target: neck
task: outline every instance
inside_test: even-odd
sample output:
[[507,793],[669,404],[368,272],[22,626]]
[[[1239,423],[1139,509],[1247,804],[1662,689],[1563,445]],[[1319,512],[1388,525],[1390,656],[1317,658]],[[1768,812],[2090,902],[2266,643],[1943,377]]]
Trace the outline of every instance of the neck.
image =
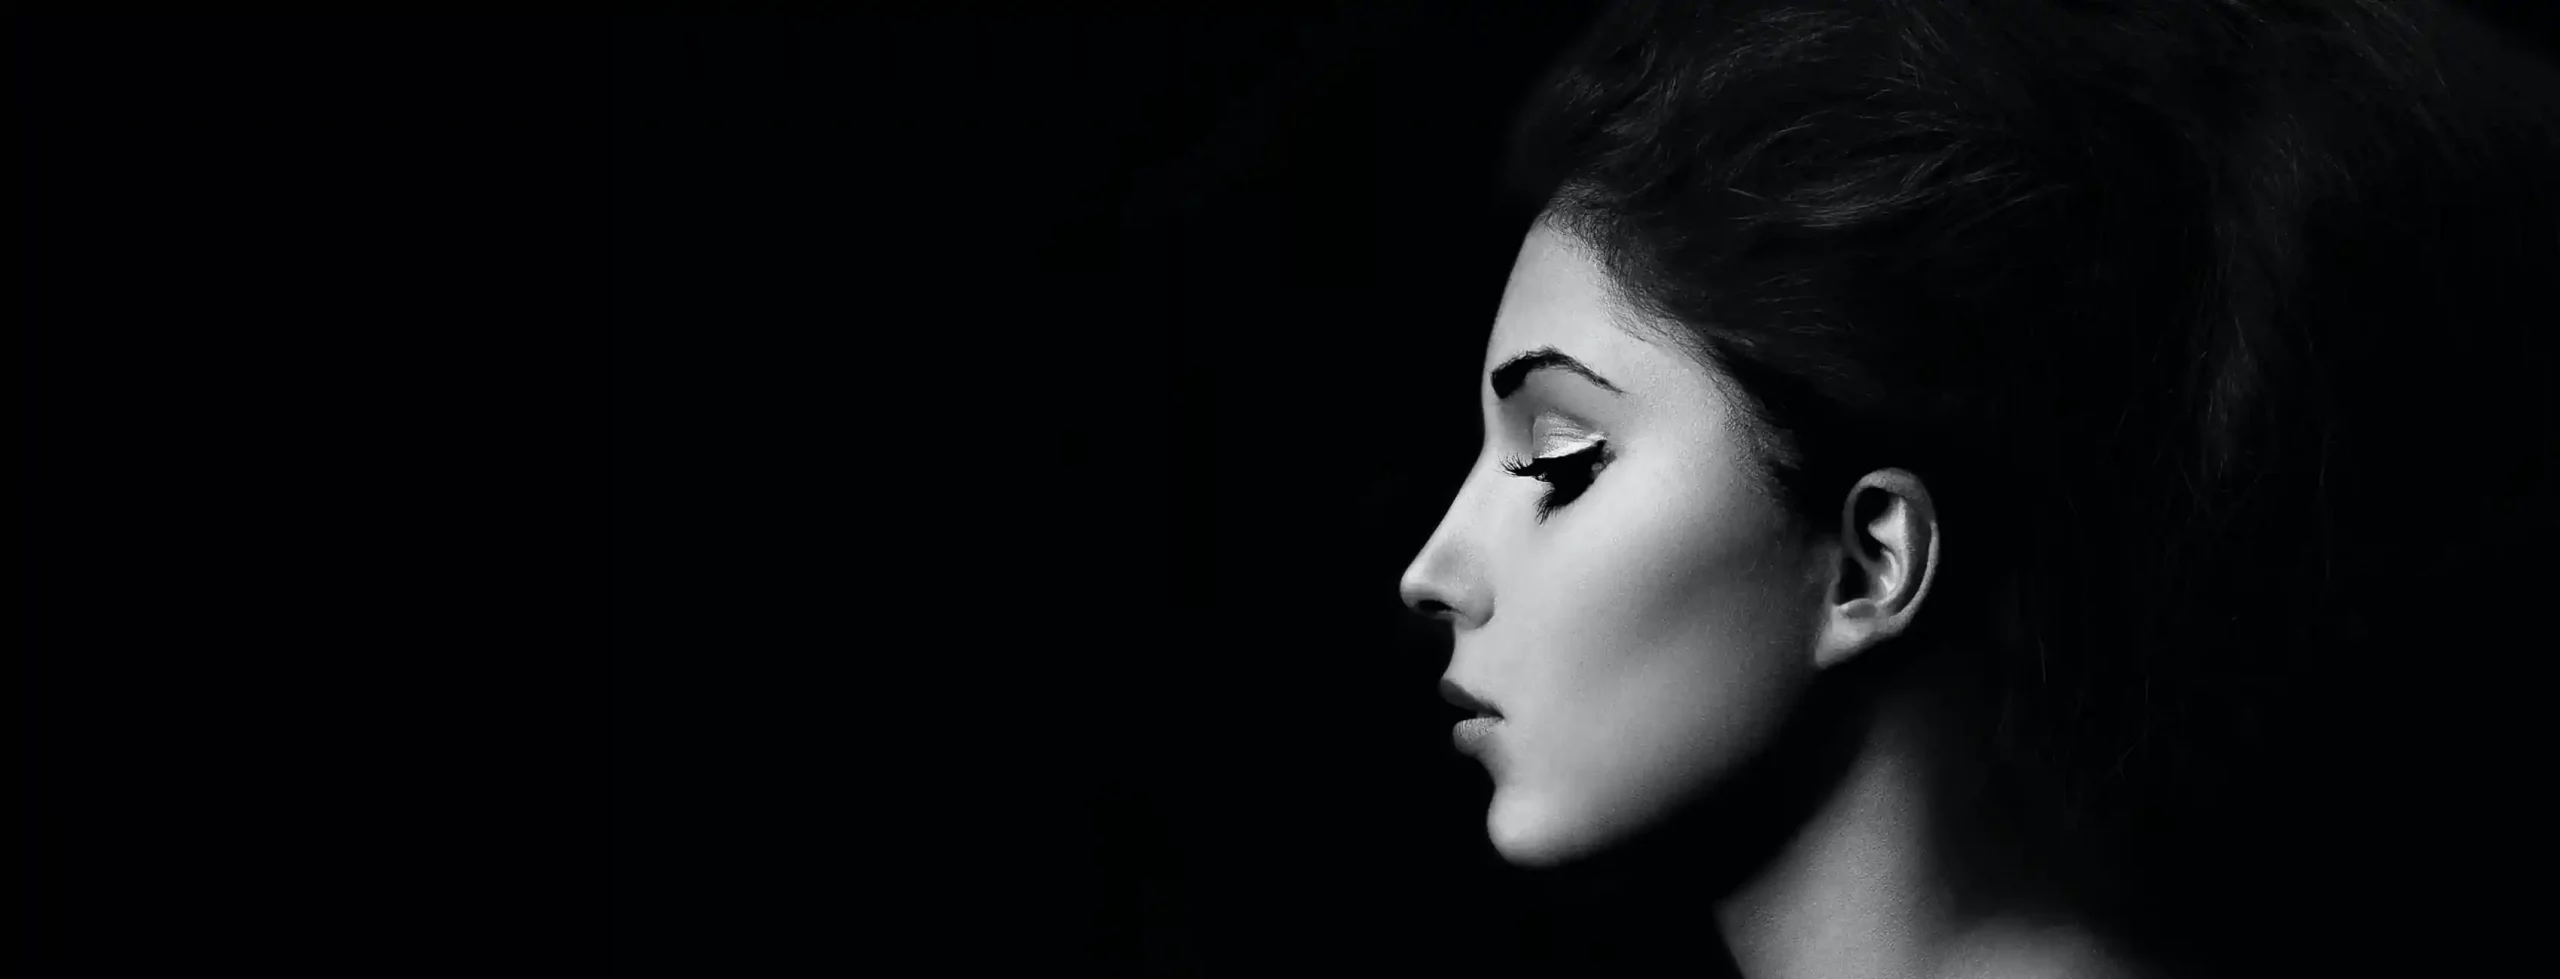
[[1897,723],[1882,723],[1864,743],[1836,788],[1772,860],[1717,908],[1716,918],[1743,973],[1753,979],[1862,975],[1922,976],[1962,926],[1947,910],[1950,904],[1930,855],[1925,773],[1911,738],[1897,736]]
[[1907,682],[1880,689],[1843,684],[1801,706],[1787,733],[1717,789],[1625,842],[1575,864],[1542,872],[1553,907],[1606,947],[1652,948],[1682,955],[1700,922],[1712,921],[1745,979],[1791,979],[1804,976],[1935,976],[2123,975],[2126,967],[2109,966],[2091,932],[2075,927],[2019,868],[2033,863],[2014,851],[2014,834],[1973,804],[1986,798],[1984,774],[1963,763],[1977,753],[1935,739],[1937,711],[1968,709],[1929,693],[1926,684]]
[[2086,975],[2102,972],[2098,947],[2084,929],[2034,916],[2041,908],[2022,893],[1983,893],[1983,873],[1959,879],[1953,859],[1982,856],[1950,853],[1948,820],[1976,821],[1983,815],[1948,806],[1947,760],[1933,750],[1923,712],[1903,705],[1878,712],[1835,785],[1776,854],[1718,904],[1714,916],[1743,975],[1752,979],[1848,976]]

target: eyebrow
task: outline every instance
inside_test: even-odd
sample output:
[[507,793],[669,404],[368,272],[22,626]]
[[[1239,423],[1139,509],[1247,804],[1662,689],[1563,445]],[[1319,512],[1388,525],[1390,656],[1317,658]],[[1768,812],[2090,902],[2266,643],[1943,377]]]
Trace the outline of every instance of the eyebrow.
[[1620,389],[1596,372],[1576,359],[1551,347],[1541,347],[1512,357],[1493,369],[1489,375],[1492,390],[1497,399],[1507,399],[1521,387],[1530,373],[1545,369],[1561,369],[1577,375],[1597,386],[1613,393],[1623,393]]

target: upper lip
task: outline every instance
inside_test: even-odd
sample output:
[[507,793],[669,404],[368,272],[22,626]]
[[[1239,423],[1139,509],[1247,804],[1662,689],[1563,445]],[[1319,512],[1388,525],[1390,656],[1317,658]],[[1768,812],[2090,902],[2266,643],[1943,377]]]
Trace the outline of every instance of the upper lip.
[[1439,690],[1444,700],[1453,705],[1479,716],[1500,716],[1500,711],[1487,702],[1469,692],[1452,680],[1444,678],[1440,681]]

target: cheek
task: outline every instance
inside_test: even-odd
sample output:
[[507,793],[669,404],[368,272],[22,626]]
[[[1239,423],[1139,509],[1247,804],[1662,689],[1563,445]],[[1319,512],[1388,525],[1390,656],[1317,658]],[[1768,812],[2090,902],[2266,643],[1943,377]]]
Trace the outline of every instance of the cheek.
[[1787,679],[1792,665],[1803,664],[1812,620],[1801,560],[1775,537],[1779,516],[1738,487],[1689,479],[1685,483],[1640,471],[1625,473],[1625,486],[1556,535],[1530,565],[1532,577],[1502,591],[1533,637],[1524,636],[1534,686],[1566,704],[1586,704],[1594,710],[1645,708],[1646,717],[1691,715],[1715,708],[1748,706],[1750,692]]
[[1522,705],[1515,762],[1507,780],[1568,820],[1578,811],[1631,818],[1711,780],[1773,731],[1795,693],[1810,677],[1811,606],[1800,563],[1770,540],[1772,513],[1721,496],[1658,492],[1630,494],[1645,502],[1597,512],[1552,543],[1534,582],[1515,593],[1534,636],[1523,636],[1520,682],[1531,694]]
[[1593,614],[1564,617],[1582,623],[1537,659],[1537,687],[1544,692],[1537,734],[1565,776],[1597,786],[1634,779],[1682,778],[1716,766],[1772,728],[1799,684],[1809,678],[1808,635],[1770,568],[1739,564],[1699,568],[1686,575],[1648,576],[1592,608]]

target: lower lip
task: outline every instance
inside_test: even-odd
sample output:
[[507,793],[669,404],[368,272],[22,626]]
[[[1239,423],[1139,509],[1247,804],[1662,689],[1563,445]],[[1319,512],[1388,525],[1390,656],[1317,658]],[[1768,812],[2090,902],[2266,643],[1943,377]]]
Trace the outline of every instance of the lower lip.
[[1502,719],[1496,717],[1476,717],[1456,723],[1453,732],[1453,742],[1458,751],[1471,755],[1479,755]]

